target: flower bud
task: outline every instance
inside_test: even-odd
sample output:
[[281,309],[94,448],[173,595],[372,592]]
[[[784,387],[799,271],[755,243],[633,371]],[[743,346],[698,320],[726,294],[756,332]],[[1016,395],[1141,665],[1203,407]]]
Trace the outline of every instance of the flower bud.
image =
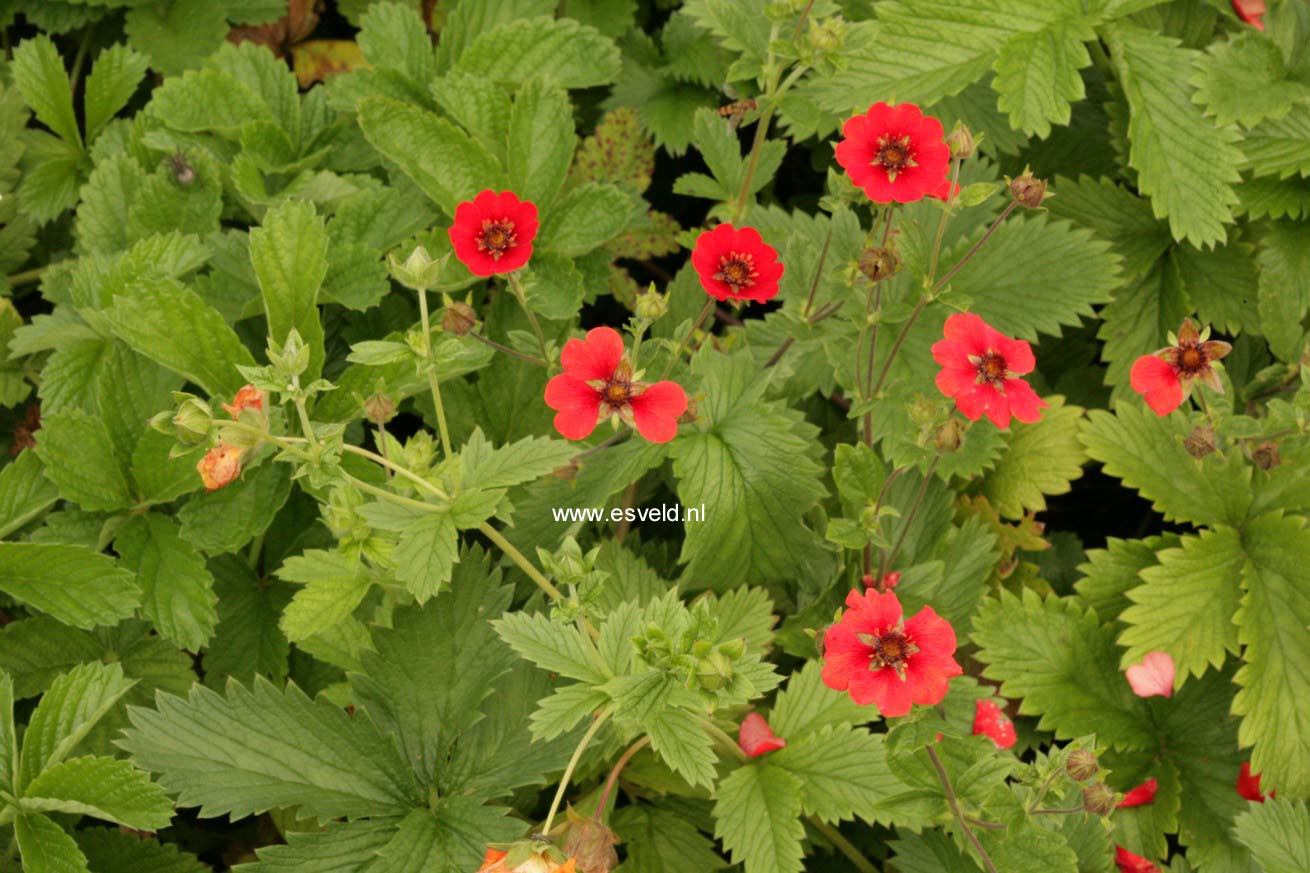
[[723,655],[733,660],[740,658],[745,654],[746,646],[746,640],[743,638],[735,638],[719,644],[718,649]]
[[696,676],[700,685],[704,690],[713,692],[721,689],[731,681],[733,674],[732,660],[721,651],[715,651],[707,657],[699,660],[696,669]]
[[845,29],[844,22],[839,18],[831,18],[822,22],[812,21],[807,37],[810,48],[819,53],[831,53],[840,49],[844,40]]
[[1277,466],[1282,462],[1277,443],[1267,441],[1261,443],[1255,447],[1252,453],[1253,460],[1261,470],[1267,471]]
[[442,316],[442,327],[445,332],[458,336],[465,336],[476,327],[478,321],[476,312],[466,303],[455,301],[446,306]]
[[1114,811],[1118,798],[1117,793],[1106,785],[1098,782],[1083,789],[1083,806],[1086,811],[1097,816],[1106,816]]
[[610,873],[619,863],[618,855],[614,847],[619,841],[617,835],[607,827],[593,818],[579,818],[570,809],[569,818],[571,823],[563,844],[563,851],[575,861],[577,873]]
[[1100,769],[1097,757],[1093,751],[1085,749],[1080,749],[1071,752],[1066,763],[1066,771],[1070,777],[1079,782],[1083,782],[1093,777]]
[[971,157],[976,152],[976,141],[968,127],[961,122],[957,122],[949,134],[945,137],[945,141],[949,148],[953,157],[964,159]]
[[668,307],[667,295],[658,294],[652,285],[649,290],[636,296],[635,307],[636,314],[640,317],[652,321],[657,320],[667,313]]
[[388,264],[392,277],[402,285],[416,291],[429,289],[436,284],[444,259],[435,262],[423,246],[417,246],[404,262],[400,261],[395,252],[388,254]]
[[961,420],[952,415],[937,430],[934,440],[934,444],[938,451],[944,454],[952,453],[959,450],[964,443],[966,430],[965,426]]
[[1184,447],[1193,458],[1201,459],[1216,451],[1216,433],[1212,427],[1201,425],[1194,428],[1184,440]]
[[397,413],[397,408],[394,402],[387,396],[381,393],[376,393],[366,398],[363,402],[363,410],[367,419],[377,425],[381,425],[391,420]]
[[859,270],[873,282],[881,281],[894,275],[901,268],[901,261],[894,248],[886,247],[872,247],[867,249],[861,254],[858,264]]
[[1014,199],[1022,206],[1029,209],[1038,208],[1047,196],[1047,181],[1036,178],[1030,171],[1026,170],[1020,176],[1009,180],[1009,189]]
[[209,405],[198,397],[188,396],[181,403],[174,414],[162,413],[151,419],[152,426],[161,432],[175,436],[182,444],[190,446],[197,445],[206,439],[212,426],[212,411]]

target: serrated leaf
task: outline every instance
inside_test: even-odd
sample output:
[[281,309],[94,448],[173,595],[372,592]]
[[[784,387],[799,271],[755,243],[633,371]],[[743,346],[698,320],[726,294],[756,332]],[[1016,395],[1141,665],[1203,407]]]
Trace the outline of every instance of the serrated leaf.
[[1262,122],[1247,132],[1243,142],[1243,151],[1247,158],[1241,169],[1249,170],[1256,176],[1276,176],[1281,179],[1310,176],[1310,105],[1302,104],[1293,107],[1289,114]]
[[286,805],[299,805],[300,813],[323,821],[340,817],[401,815],[417,802],[410,772],[395,750],[366,719],[352,718],[343,709],[325,700],[313,701],[291,683],[281,690],[257,677],[251,690],[231,681],[224,697],[197,685],[186,698],[159,694],[154,710],[135,707],[128,710],[132,725],[120,743],[141,766],[160,774],[160,784],[175,794],[182,806],[199,806],[202,818],[228,814],[238,818]]
[[616,832],[623,835],[626,856],[625,867],[631,867],[631,873],[681,873],[692,870],[712,873],[727,865],[715,850],[714,843],[686,818],[670,810],[648,804],[635,804],[615,810],[612,824]]
[[0,538],[7,537],[43,514],[52,507],[59,497],[58,486],[45,476],[43,465],[37,453],[24,451],[0,472]]
[[1138,187],[1151,198],[1156,217],[1168,218],[1175,240],[1187,240],[1200,247],[1226,239],[1225,225],[1233,222],[1232,208],[1238,200],[1231,184],[1241,179],[1237,170],[1243,155],[1235,144],[1239,136],[1231,129],[1215,126],[1191,100],[1193,91],[1189,83],[1195,71],[1196,52],[1181,48],[1174,38],[1127,24],[1116,24],[1102,33],[1109,43],[1116,69],[1130,108],[1129,134],[1129,163],[1138,173]]
[[141,599],[141,592],[132,573],[120,566],[109,557],[80,546],[30,543],[0,543],[0,590],[20,601],[68,624],[83,628],[115,623],[133,614]]
[[182,538],[203,551],[214,553],[235,551],[266,530],[291,493],[291,476],[289,465],[270,462],[248,472],[236,481],[220,489],[195,495],[178,512]]
[[146,774],[136,769],[126,760],[103,757],[80,757],[67,760],[46,769],[25,788],[22,804],[23,808],[43,812],[58,812],[92,816],[138,830],[155,831],[167,826],[172,817],[172,804],[161,787],[153,783]]
[[888,767],[882,736],[845,725],[830,723],[813,731],[787,738],[789,744],[769,757],[770,764],[787,770],[796,776],[802,785],[801,800],[804,811],[832,824],[858,817],[868,822],[888,822],[888,812],[881,808],[883,802],[909,789]]
[[1107,538],[1106,549],[1093,549],[1086,552],[1087,562],[1079,565],[1076,569],[1085,576],[1074,585],[1082,601],[1096,611],[1102,621],[1114,620],[1129,606],[1128,591],[1142,584],[1139,572],[1158,563],[1156,549],[1165,545],[1174,546],[1179,542],[1175,535],[1138,540],[1128,540],[1112,537]]
[[88,510],[112,511],[132,505],[134,501],[131,490],[103,421],[80,410],[70,408],[44,418],[35,450],[43,463],[45,475],[58,486],[61,496]]
[[1192,99],[1205,107],[1207,114],[1213,116],[1217,124],[1225,125],[1237,122],[1248,128],[1268,118],[1277,118],[1287,114],[1292,108],[1294,101],[1310,97],[1310,86],[1302,82],[1290,81],[1284,59],[1276,44],[1264,35],[1251,29],[1209,47],[1208,52],[1197,61],[1198,71],[1193,79],[1196,89]]
[[136,573],[142,592],[142,613],[161,633],[184,649],[197,652],[212,636],[218,619],[216,610],[217,598],[213,590],[214,580],[200,555],[181,539],[179,526],[169,517],[152,512],[136,516],[125,526],[114,543],[124,567]]
[[214,591],[218,598],[218,622],[204,656],[205,682],[211,687],[221,687],[229,676],[243,682],[250,682],[257,673],[277,682],[285,679],[288,672],[289,643],[278,626],[281,611],[290,597],[282,586],[265,586],[246,562],[235,556],[225,555],[214,560],[210,565],[214,578]]
[[480,190],[504,188],[505,178],[500,165],[489,152],[452,123],[420,107],[383,97],[370,97],[358,103],[359,123],[367,140],[382,154],[391,160],[450,216],[459,202],[472,199]]
[[1058,395],[1050,395],[1045,398],[1052,406],[1043,412],[1041,420],[1034,424],[1012,428],[1006,436],[1007,450],[984,479],[983,492],[1002,514],[1010,518],[1020,519],[1026,510],[1041,511],[1046,509],[1046,497],[1070,492],[1072,481],[1080,477],[1086,457],[1078,438],[1079,426],[1084,411],[1081,407],[1064,404],[1064,399]]
[[252,228],[249,235],[251,259],[261,288],[270,339],[279,344],[283,343],[292,329],[297,330],[310,351],[310,364],[303,378],[306,384],[321,374],[324,357],[322,326],[317,308],[318,294],[327,272],[328,256],[328,237],[323,221],[309,202],[292,200],[266,213],[262,227]]
[[396,832],[397,820],[381,820],[366,819],[347,822],[331,822],[322,830],[300,832],[290,831],[286,834],[286,843],[257,848],[258,861],[234,868],[242,873],[356,873],[377,859],[377,852],[389,842]]
[[396,579],[401,580],[420,605],[433,597],[450,581],[454,565],[459,560],[458,547],[458,534],[455,517],[449,512],[426,513],[403,529],[393,553]]
[[106,664],[94,661],[78,665],[56,679],[45,693],[30,719],[21,747],[21,770],[16,784],[21,792],[44,770],[63,761],[78,744],[136,682],[125,678],[121,664]]
[[487,77],[498,82],[515,85],[535,76],[543,76],[568,89],[594,87],[611,83],[619,73],[619,50],[613,42],[594,29],[571,19],[537,17],[512,21],[480,34],[459,57],[453,71]]
[[743,765],[719,782],[714,810],[715,832],[729,851],[734,863],[744,863],[746,873],[798,873],[803,869],[801,841],[805,831],[800,821],[802,781],[782,768],[770,766],[766,762]]
[[589,640],[574,625],[557,623],[541,613],[512,612],[492,623],[500,638],[523,657],[531,661],[542,669],[592,684],[601,684],[608,678],[603,670]]
[[1030,590],[1025,590],[1022,600],[1003,591],[999,599],[987,601],[975,619],[973,637],[980,647],[978,657],[986,666],[984,676],[1002,682],[1001,693],[1009,699],[1019,698],[1021,714],[1042,716],[1038,727],[1064,739],[1076,738],[1090,724],[1096,724],[1098,740],[1116,748],[1135,749],[1152,748],[1154,740],[1144,702],[1135,696],[1118,668],[1119,658],[1111,628],[1099,624],[1094,613],[1086,612],[1073,601],[1052,595],[1043,600]]
[[1310,534],[1301,518],[1266,515],[1248,524],[1241,539],[1249,560],[1243,576],[1245,594],[1236,617],[1245,662],[1234,678],[1240,689],[1232,703],[1232,713],[1243,716],[1238,739],[1242,746],[1253,746],[1252,771],[1265,774],[1264,790],[1278,789],[1284,796],[1303,797],[1310,793],[1310,714],[1301,703],[1310,695],[1310,607],[1310,594],[1300,582],[1306,562],[1310,560]]
[[172,129],[188,133],[214,132],[234,140],[238,138],[240,129],[248,122],[263,120],[272,121],[271,111],[255,92],[227,72],[209,68],[169,78],[153,92],[148,112]]
[[572,443],[545,437],[529,437],[496,449],[478,427],[465,442],[460,451],[461,474],[464,484],[484,489],[504,488],[537,480],[566,463],[577,451]]
[[1265,873],[1296,873],[1310,868],[1310,813],[1304,801],[1298,802],[1281,799],[1269,798],[1262,803],[1253,805],[1235,821],[1236,837],[1249,848]]
[[167,74],[174,75],[193,67],[220,48],[229,29],[222,5],[205,0],[177,0],[169,6],[146,5],[136,6],[127,12],[124,28],[132,44],[149,56],[153,67]]
[[14,83],[37,118],[66,142],[81,149],[82,141],[74,109],[69,78],[57,49],[48,36],[39,34],[20,43],[14,50],[10,70]]
[[785,689],[778,693],[769,721],[775,732],[782,737],[798,737],[815,732],[829,725],[861,724],[874,718],[876,714],[872,709],[855,704],[847,694],[828,688],[821,680],[821,663],[816,660],[806,662],[802,669],[792,674]]
[[13,823],[17,847],[22,857],[23,869],[29,873],[89,873],[86,859],[71,836],[51,819],[39,814],[19,814]]
[[279,624],[283,632],[291,642],[300,642],[313,635],[333,627],[350,617],[372,585],[372,580],[358,559],[338,552],[315,549],[287,559],[278,571],[279,578],[303,584],[284,608]]
[[552,208],[543,220],[539,245],[561,255],[573,257],[585,254],[612,239],[624,229],[632,216],[633,204],[632,196],[613,185],[589,183],[573,190]]
[[707,787],[714,785],[716,758],[712,740],[690,711],[678,708],[664,707],[641,722],[651,740],[651,747],[670,768],[685,779],[691,786],[703,785]]
[[1288,222],[1268,223],[1261,239],[1257,257],[1259,269],[1258,288],[1258,304],[1261,326],[1273,352],[1281,359],[1290,361],[1296,357],[1304,338],[1301,325],[1310,306],[1310,230],[1303,224]]
[[1059,20],[1040,30],[1017,33],[1003,44],[994,63],[996,74],[991,86],[997,91],[999,108],[1008,114],[1012,126],[1043,139],[1049,135],[1052,123],[1066,125],[1071,118],[1072,103],[1084,98],[1084,88],[1080,70],[1090,64],[1091,60],[1083,43],[1094,36],[1086,26],[1067,20]]
[[1052,185],[1057,195],[1044,202],[1043,207],[1059,218],[1064,218],[1089,229],[1098,237],[1113,244],[1113,251],[1120,256],[1122,282],[1133,282],[1144,276],[1173,243],[1167,223],[1159,220],[1153,215],[1150,201],[1107,178],[1095,179],[1081,175],[1076,179],[1057,178]]
[[181,851],[173,843],[164,843],[116,828],[84,828],[77,831],[75,838],[95,873],[208,873],[209,868],[201,863],[195,856]]
[[360,31],[356,39],[365,59],[374,67],[396,70],[416,83],[425,84],[434,76],[435,53],[426,26],[415,7],[395,2],[374,4],[360,20]]
[[577,142],[573,121],[573,112],[566,90],[548,80],[534,78],[525,83],[516,94],[508,130],[508,175],[511,186],[518,196],[544,206],[555,198],[568,172]]
[[123,108],[134,93],[148,69],[148,62],[145,56],[128,46],[119,44],[104,50],[97,57],[85,83],[84,109],[87,140],[93,140],[109,121]]
[[1209,665],[1221,669],[1228,653],[1238,653],[1238,628],[1232,621],[1239,605],[1241,572],[1245,559],[1239,533],[1231,528],[1202,531],[1199,537],[1183,537],[1180,548],[1164,550],[1157,555],[1159,563],[1141,570],[1142,585],[1129,590],[1127,597],[1134,603],[1119,617],[1129,625],[1118,641],[1129,648],[1120,661],[1124,667],[1140,662],[1149,651],[1166,651],[1173,657],[1178,672],[1175,684],[1180,685],[1189,673],[1200,677]]

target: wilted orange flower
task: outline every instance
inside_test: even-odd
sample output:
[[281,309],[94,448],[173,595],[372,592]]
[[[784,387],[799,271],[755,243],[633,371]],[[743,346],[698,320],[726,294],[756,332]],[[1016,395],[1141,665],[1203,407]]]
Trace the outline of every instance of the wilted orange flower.
[[512,867],[507,866],[508,852],[488,848],[483,864],[475,873],[576,873],[576,861],[571,858],[561,864],[549,860],[541,853],[532,855],[522,862]]
[[207,491],[213,491],[233,481],[240,475],[245,451],[241,448],[224,443],[209,450],[198,463],[197,468]]
[[233,418],[239,418],[240,413],[246,409],[252,409],[263,412],[265,396],[263,392],[251,384],[247,384],[237,391],[232,404],[222,404],[223,409],[227,411]]

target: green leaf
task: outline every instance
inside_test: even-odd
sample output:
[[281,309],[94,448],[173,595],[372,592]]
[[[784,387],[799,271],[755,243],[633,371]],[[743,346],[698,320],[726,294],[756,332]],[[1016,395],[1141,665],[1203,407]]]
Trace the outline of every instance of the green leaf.
[[208,873],[209,868],[192,855],[181,851],[174,844],[161,842],[115,828],[83,828],[76,832],[76,841],[96,873]]
[[1305,629],[1310,626],[1310,594],[1301,582],[1310,553],[1310,533],[1301,518],[1266,515],[1248,524],[1241,539],[1249,559],[1244,575],[1245,594],[1236,617],[1245,662],[1234,678],[1240,688],[1232,704],[1232,712],[1243,717],[1238,740],[1243,747],[1253,746],[1251,769],[1266,776],[1265,790],[1278,789],[1282,795],[1297,798],[1310,794],[1310,715],[1303,703],[1310,694],[1310,646]]
[[1218,452],[1198,461],[1187,453],[1182,441],[1193,428],[1186,415],[1158,416],[1135,399],[1120,404],[1115,415],[1099,409],[1090,412],[1079,436],[1092,458],[1104,464],[1105,472],[1123,480],[1126,485],[1139,491],[1166,519],[1188,521],[1198,524],[1226,523],[1237,524],[1244,520],[1250,501],[1250,469],[1237,458],[1227,459]]
[[685,779],[692,786],[702,785],[709,787],[714,784],[717,756],[714,751],[713,741],[691,711],[679,708],[662,707],[650,717],[642,720],[642,725],[651,741],[651,747],[670,768]]
[[497,448],[484,436],[480,428],[476,428],[463,445],[459,452],[462,480],[465,485],[486,489],[504,488],[532,482],[539,479],[568,462],[578,452],[574,444],[561,440],[535,436],[522,439],[508,445]]
[[883,737],[858,728],[831,723],[816,730],[787,738],[788,746],[768,756],[770,765],[786,769],[797,777],[801,784],[801,801],[804,811],[832,824],[858,817],[870,823],[888,821],[888,813],[883,802],[908,789],[888,767]]
[[542,222],[540,245],[562,255],[576,257],[587,253],[618,235],[628,224],[633,212],[633,197],[614,185],[589,183],[571,191],[551,209]]
[[17,795],[16,778],[19,761],[16,729],[14,719],[14,708],[15,696],[14,682],[8,673],[0,671],[0,788],[13,795]]
[[483,0],[483,2],[469,4],[457,3],[447,16],[438,46],[438,64],[441,70],[449,69],[476,38],[482,34],[496,28],[504,22],[516,19],[552,15],[557,5],[551,0]]
[[572,110],[567,91],[546,79],[529,79],[516,95],[508,129],[508,170],[510,186],[521,197],[543,206],[552,202],[566,178],[577,143]]
[[566,88],[588,88],[609,84],[618,76],[621,56],[616,45],[593,28],[571,19],[537,17],[516,20],[481,33],[460,56],[454,67],[455,71],[489,78],[496,82],[517,85],[535,76],[543,76]]
[[1262,804],[1253,804],[1235,821],[1235,830],[1238,839],[1249,848],[1265,873],[1297,873],[1310,868],[1310,811],[1304,801],[1296,802],[1283,799],[1268,798]]
[[901,873],[975,873],[979,868],[973,861],[962,854],[960,850],[942,830],[927,830],[920,834],[898,831],[898,838],[890,843],[895,853],[894,860],[897,870]]
[[167,516],[152,512],[132,517],[114,543],[124,567],[136,573],[142,592],[142,615],[153,623],[160,633],[186,650],[199,651],[212,636],[218,620],[213,578],[199,553],[181,539],[179,525]]
[[356,873],[376,860],[377,852],[385,846],[396,832],[397,820],[378,820],[366,819],[349,822],[330,822],[324,829],[304,832],[289,831],[285,836],[287,843],[266,846],[256,850],[259,861],[236,868],[242,873]]
[[452,123],[421,107],[382,97],[370,97],[358,103],[359,123],[367,140],[383,155],[392,161],[450,216],[458,203],[472,198],[482,189],[503,187],[507,181],[500,165],[488,151]]
[[61,496],[88,510],[112,511],[132,505],[134,501],[131,490],[103,421],[79,410],[67,409],[44,418],[35,449],[44,466],[45,475],[59,487]]
[[23,869],[29,873],[89,873],[86,859],[71,836],[50,818],[40,814],[19,814],[14,821],[15,837],[23,863]]
[[146,57],[128,46],[120,44],[109,47],[99,54],[85,83],[84,108],[87,140],[94,140],[98,134],[128,102],[135,92],[149,68]]
[[658,806],[647,804],[635,804],[615,810],[613,817],[613,827],[623,838],[626,855],[625,868],[631,867],[631,873],[682,873],[693,870],[711,873],[727,865],[715,850],[714,843],[684,816]]
[[1079,565],[1077,569],[1084,577],[1074,584],[1081,601],[1095,610],[1103,622],[1115,619],[1129,606],[1128,591],[1143,584],[1139,574],[1142,570],[1158,564],[1157,549],[1165,545],[1177,545],[1178,537],[1171,535],[1140,540],[1126,540],[1113,537],[1107,538],[1106,549],[1093,549],[1086,552],[1087,562]]
[[414,6],[391,2],[372,5],[360,22],[360,31],[356,39],[365,58],[372,66],[399,71],[416,83],[427,84],[434,75],[435,58],[433,46],[425,24]]
[[34,452],[23,451],[0,472],[0,538],[6,537],[39,517],[52,507],[59,497],[58,487],[44,473],[44,468],[39,456]]
[[285,607],[279,625],[290,642],[298,642],[336,625],[351,616],[371,587],[372,580],[357,557],[350,557],[339,552],[315,549],[287,559],[278,571],[279,578],[303,584]]
[[1306,143],[1310,135],[1310,105],[1302,104],[1294,107],[1290,113],[1282,117],[1266,120],[1248,131],[1243,141],[1243,150],[1246,156],[1246,161],[1242,168],[1251,170],[1255,176],[1276,176],[1283,180],[1295,176],[1305,177],[1310,175],[1310,146]]
[[1119,656],[1110,627],[1100,625],[1093,612],[1085,612],[1075,601],[1054,596],[1043,599],[1030,590],[1025,590],[1021,599],[1003,591],[998,599],[987,601],[975,619],[973,638],[981,646],[977,656],[986,666],[984,676],[1001,682],[1001,693],[1008,698],[1021,698],[1020,714],[1041,716],[1039,729],[1053,731],[1058,739],[1074,739],[1090,724],[1096,724],[1098,740],[1116,748],[1143,749],[1154,747],[1144,702],[1135,696],[1118,668]]
[[162,788],[152,782],[146,774],[136,769],[126,760],[103,757],[80,757],[67,760],[47,768],[28,785],[24,792],[22,804],[25,809],[43,812],[58,812],[92,816],[138,830],[155,831],[167,827],[172,817],[173,806]]
[[980,834],[980,838],[997,868],[1015,873],[1080,873],[1079,859],[1063,838],[1055,832],[1040,826],[1029,819],[1018,827],[1001,831],[985,830]]
[[128,11],[123,27],[131,43],[150,57],[152,67],[166,74],[175,75],[198,64],[221,47],[228,30],[223,5],[204,0],[177,0],[169,5],[138,5]]
[[39,34],[22,42],[14,49],[10,72],[25,101],[39,120],[66,142],[81,149],[82,141],[75,114],[69,77],[57,49],[48,36]]
[[301,814],[324,821],[340,817],[400,815],[417,803],[409,769],[393,746],[365,719],[353,718],[341,708],[325,700],[313,701],[291,683],[281,690],[257,677],[252,690],[230,681],[224,697],[197,685],[186,698],[160,694],[154,710],[134,707],[128,710],[132,724],[121,743],[138,764],[160,774],[160,783],[185,806],[200,806],[202,818],[228,814],[237,819],[281,806],[297,805]]
[[1257,254],[1259,270],[1258,287],[1258,304],[1261,326],[1273,352],[1282,360],[1293,361],[1302,346],[1304,335],[1302,323],[1310,305],[1310,229],[1303,224],[1290,222],[1271,222],[1266,225]]
[[208,305],[193,291],[172,279],[145,278],[113,299],[113,309],[105,314],[115,334],[140,353],[203,387],[213,397],[230,397],[242,386],[243,380],[236,366],[253,366],[255,362],[251,354],[219,312]]
[[82,628],[111,625],[133,614],[141,599],[141,594],[133,575],[109,557],[80,546],[30,543],[0,543],[0,589],[10,596],[63,622]]
[[265,463],[221,489],[196,495],[188,500],[178,513],[182,538],[201,550],[211,553],[234,552],[267,529],[290,495],[291,489],[290,467],[282,463]]
[[21,766],[17,786],[21,792],[43,771],[63,761],[100,720],[136,682],[125,678],[121,664],[106,664],[94,661],[78,665],[55,680],[46,692],[31,717],[22,741]]
[[1231,184],[1238,181],[1242,153],[1235,145],[1239,137],[1233,129],[1215,126],[1192,101],[1193,89],[1188,83],[1194,74],[1197,53],[1180,47],[1177,39],[1127,24],[1117,24],[1103,30],[1130,109],[1129,133],[1129,164],[1138,172],[1138,187],[1151,198],[1156,217],[1167,217],[1174,237],[1203,247],[1226,239],[1225,225],[1233,221],[1232,207],[1238,200]]
[[738,768],[719,782],[714,810],[715,832],[729,851],[734,863],[744,863],[746,873],[798,873],[803,869],[801,841],[805,831],[800,821],[802,781],[786,770],[763,763],[750,763]]
[[283,586],[265,586],[245,561],[235,555],[225,555],[214,560],[210,565],[215,579],[214,591],[218,598],[218,622],[204,656],[205,680],[210,687],[220,688],[229,676],[243,682],[250,682],[257,673],[278,682],[285,679],[288,672],[289,643],[278,626],[280,614],[290,596]]
[[818,731],[827,726],[861,724],[877,716],[873,709],[855,704],[846,693],[835,691],[824,684],[821,677],[822,664],[816,660],[806,661],[802,669],[792,674],[785,689],[778,693],[769,721],[776,734],[785,738],[798,737]]
[[998,95],[998,107],[1009,115],[1012,126],[1043,139],[1049,135],[1052,124],[1068,125],[1073,103],[1082,100],[1085,92],[1080,70],[1090,64],[1091,60],[1083,43],[1095,36],[1085,24],[1059,19],[1040,30],[1016,33],[1002,45],[994,65],[996,76],[992,84]]
[[270,340],[282,344],[292,329],[297,330],[310,351],[310,365],[303,377],[306,384],[319,376],[323,363],[323,329],[317,308],[318,294],[327,272],[328,256],[328,237],[323,221],[316,213],[313,204],[303,201],[291,200],[265,214],[262,228],[252,228],[249,235],[251,258],[262,292]]
[[554,622],[542,613],[511,612],[491,623],[501,639],[522,656],[544,670],[592,684],[601,684],[609,678],[602,670],[590,640],[574,625]]
[[169,78],[154,91],[147,112],[171,129],[188,133],[214,132],[236,141],[241,129],[249,122],[273,120],[269,107],[256,93],[230,73],[210,68]]
[[1227,125],[1235,122],[1249,128],[1266,119],[1282,117],[1291,110],[1295,101],[1310,97],[1310,84],[1288,80],[1288,71],[1277,45],[1261,33],[1247,30],[1224,41],[1213,44],[1197,63],[1198,71],[1192,80],[1197,89],[1192,99],[1205,107],[1207,114],[1213,116],[1217,124]]
[[1113,244],[1113,251],[1120,256],[1121,278],[1124,283],[1135,281],[1146,275],[1173,243],[1167,222],[1159,221],[1153,214],[1150,201],[1107,178],[1095,179],[1080,175],[1076,180],[1058,177],[1052,186],[1058,195],[1042,203],[1055,217],[1067,219],[1091,230],[1096,236]]
[[993,469],[985,475],[982,492],[1004,516],[1020,519],[1026,511],[1041,511],[1046,509],[1045,495],[1067,494],[1071,488],[1071,482],[1081,476],[1086,457],[1077,436],[1084,409],[1066,404],[1058,394],[1044,398],[1051,404],[1038,423],[1013,427],[1006,436],[1007,449]]
[[1173,657],[1177,670],[1176,685],[1180,685],[1189,673],[1200,677],[1208,665],[1221,668],[1228,653],[1238,654],[1238,627],[1232,622],[1239,605],[1241,573],[1245,560],[1239,533],[1229,527],[1200,533],[1199,537],[1183,537],[1180,547],[1159,552],[1157,565],[1146,567],[1140,573],[1145,583],[1128,591],[1127,596],[1134,603],[1119,617],[1129,625],[1118,641],[1129,648],[1120,661],[1124,667],[1140,662],[1149,651],[1166,651]]
[[[1039,333],[1059,336],[1063,325],[1078,325],[1083,317],[1093,315],[1093,304],[1107,302],[1119,281],[1119,259],[1110,246],[1083,229],[1039,215],[1018,220],[1012,218],[1002,225],[950,282],[950,293],[960,293],[972,302],[971,308],[1004,333],[1035,341]],[[961,256],[984,232],[980,230],[970,239],[961,241],[954,256]]]
[[459,560],[456,515],[443,511],[425,514],[402,530],[392,557],[396,563],[395,573],[397,580],[402,581],[420,605],[434,596],[449,582],[455,562]]

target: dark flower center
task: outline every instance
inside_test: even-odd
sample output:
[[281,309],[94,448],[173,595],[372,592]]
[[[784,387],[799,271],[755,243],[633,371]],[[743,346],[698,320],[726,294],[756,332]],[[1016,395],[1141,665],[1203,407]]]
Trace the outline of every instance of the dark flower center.
[[881,137],[877,140],[879,148],[872,163],[882,166],[886,172],[889,181],[894,182],[898,174],[904,169],[917,166],[911,148],[909,135],[895,136],[889,134]]
[[1179,364],[1180,368],[1186,371],[1193,372],[1198,370],[1205,366],[1207,362],[1205,353],[1198,347],[1192,346],[1182,348],[1179,357]]
[[754,285],[758,277],[758,273],[755,268],[753,255],[735,252],[731,252],[720,258],[718,272],[714,274],[713,278],[731,286],[735,293]]
[[517,244],[513,220],[506,218],[498,220],[484,219],[482,223],[482,228],[476,239],[477,248],[481,251],[487,253],[493,260],[497,260]]
[[998,353],[990,350],[982,356],[978,363],[978,373],[981,381],[997,384],[1004,381],[1007,371],[1007,364],[1005,358]]
[[919,647],[908,637],[900,627],[893,627],[876,634],[860,633],[857,638],[872,649],[869,665],[869,670],[892,668],[903,682],[906,677],[906,669],[910,656],[920,651]]
[[630,382],[612,378],[605,385],[601,390],[602,397],[611,407],[620,407],[626,404],[632,396],[632,386]]

